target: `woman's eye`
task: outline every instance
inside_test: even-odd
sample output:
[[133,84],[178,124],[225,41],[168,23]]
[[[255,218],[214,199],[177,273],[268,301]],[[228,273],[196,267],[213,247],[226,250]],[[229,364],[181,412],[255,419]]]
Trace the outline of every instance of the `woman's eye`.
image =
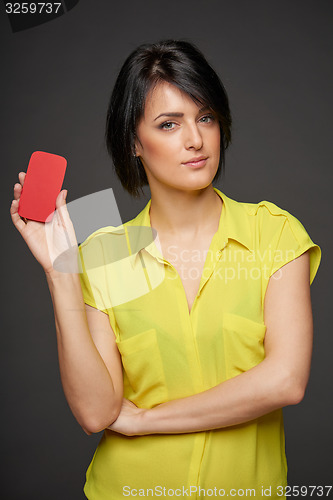
[[214,120],[214,116],[212,115],[206,115],[202,117],[201,120],[203,120],[205,122],[209,122]]
[[165,122],[160,125],[161,130],[162,129],[167,130],[172,130],[174,127],[171,126],[175,124],[172,122]]
[[[160,125],[159,126],[160,129],[167,130],[173,130],[176,128],[176,124],[175,122],[167,121],[169,122],[164,122]],[[201,117],[199,121],[205,123],[209,123],[215,120],[215,119],[214,115],[210,114],[202,117]]]

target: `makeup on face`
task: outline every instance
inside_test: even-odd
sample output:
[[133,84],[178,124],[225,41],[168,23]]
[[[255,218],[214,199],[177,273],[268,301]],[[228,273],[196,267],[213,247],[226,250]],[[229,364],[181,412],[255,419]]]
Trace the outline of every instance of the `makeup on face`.
[[171,84],[164,82],[157,85],[147,98],[144,115],[137,128],[137,134],[136,151],[141,160],[146,172],[149,182],[160,183],[179,188],[185,188],[192,187],[196,189],[211,182],[215,175],[219,164],[220,146],[220,132],[219,123],[213,111],[206,106],[199,107],[189,96]]

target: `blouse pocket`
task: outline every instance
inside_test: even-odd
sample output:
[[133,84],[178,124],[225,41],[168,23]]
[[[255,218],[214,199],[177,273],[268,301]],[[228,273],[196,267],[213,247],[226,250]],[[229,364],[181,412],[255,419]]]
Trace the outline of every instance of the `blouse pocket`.
[[224,352],[225,354],[226,376],[227,379],[231,378],[250,369],[260,363],[265,358],[265,352],[263,344],[266,330],[265,324],[255,322],[247,318],[230,313],[224,313],[223,318]]
[[[129,384],[128,390],[125,396],[132,400],[136,404],[140,404],[145,407],[151,407],[166,401],[167,399],[167,392],[162,360],[157,340],[155,329],[150,329],[125,340],[117,342],[118,348],[122,358],[123,368]],[[126,392],[126,385],[124,379],[124,388]]]

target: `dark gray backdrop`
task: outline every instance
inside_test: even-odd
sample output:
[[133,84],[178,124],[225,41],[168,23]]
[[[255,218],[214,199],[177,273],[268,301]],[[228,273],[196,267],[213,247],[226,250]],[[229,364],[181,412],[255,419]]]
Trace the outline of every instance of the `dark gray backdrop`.
[[110,92],[117,73],[126,56],[139,44],[165,38],[185,38],[197,44],[220,75],[229,94],[234,121],[233,144],[227,155],[226,175],[218,185],[227,195],[239,201],[269,200],[289,211],[300,220],[323,252],[322,262],[312,287],[315,333],[312,374],[305,398],[301,404],[284,409],[290,485],[332,485],[332,350],[333,344],[328,305],[332,303],[330,254],[332,250],[331,223],[332,166],[331,162],[332,108],[332,1],[259,1],[193,0],[143,1],[82,0],[69,12],[56,20],[13,34],[2,4],[0,14],[2,56],[1,171],[1,203],[3,224],[2,255],[2,399],[2,498],[17,499],[79,500],[85,498],[82,490],[86,468],[101,435],[86,436],[71,414],[63,395],[59,376],[52,304],[43,272],[12,224],[9,209],[18,172],[25,169],[33,150],[43,150],[64,155],[69,162],[63,187],[68,189],[68,202],[112,186],[123,222],[135,216],[149,198],[134,201],[123,191],[113,172],[103,144],[105,114]]

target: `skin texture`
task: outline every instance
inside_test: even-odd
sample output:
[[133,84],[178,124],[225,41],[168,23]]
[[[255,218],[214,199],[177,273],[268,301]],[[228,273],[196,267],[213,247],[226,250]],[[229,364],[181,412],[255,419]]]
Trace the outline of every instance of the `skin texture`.
[[[211,192],[211,183],[217,169],[220,150],[220,132],[218,122],[213,112],[206,108],[201,111],[197,104],[188,96],[172,85],[167,83],[161,83],[148,96],[144,116],[138,125],[136,145],[136,154],[140,157],[146,172],[152,193],[160,195],[162,191],[163,193],[183,196],[184,192],[193,198],[199,195],[197,191],[206,188]],[[186,164],[190,159],[199,156],[207,156],[208,160],[204,167],[197,169],[192,168]],[[174,112],[183,114],[183,116],[167,116],[163,113],[171,114]]]

